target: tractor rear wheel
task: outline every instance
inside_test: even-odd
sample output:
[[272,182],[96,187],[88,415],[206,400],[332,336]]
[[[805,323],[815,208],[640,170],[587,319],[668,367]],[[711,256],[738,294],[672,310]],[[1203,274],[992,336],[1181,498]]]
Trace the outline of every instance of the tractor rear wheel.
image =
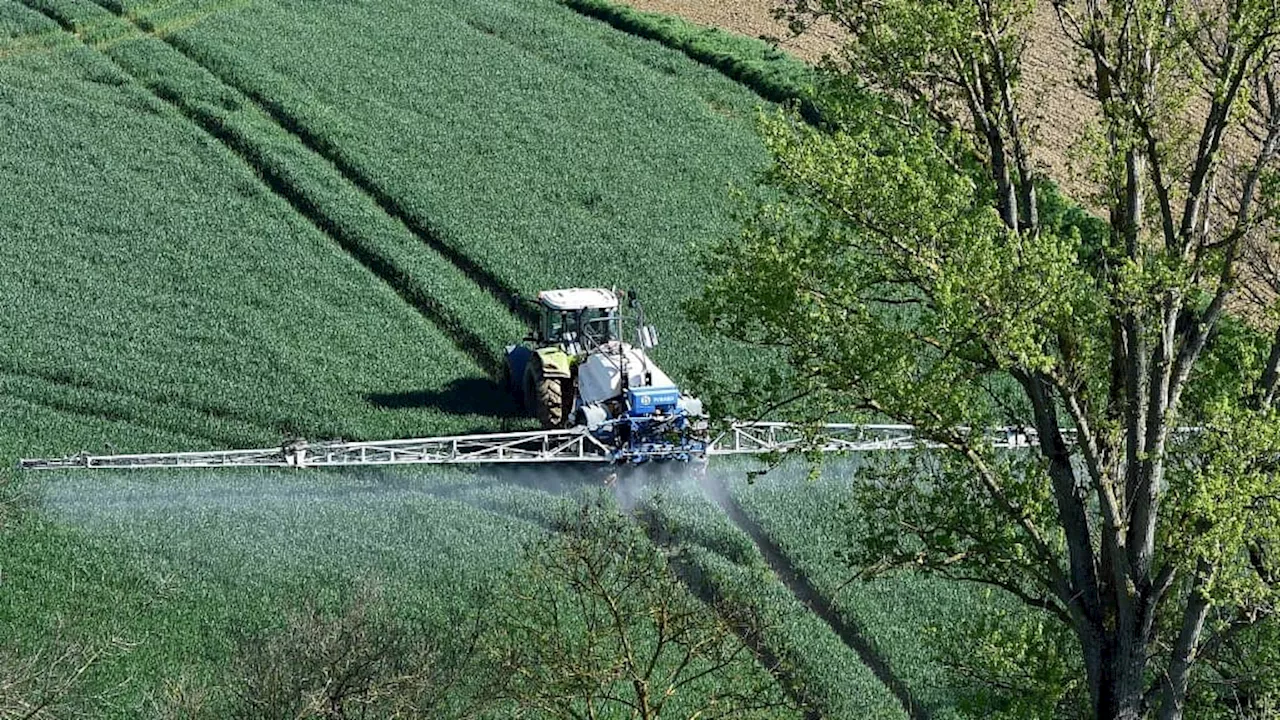
[[543,429],[557,429],[566,427],[567,411],[572,405],[572,382],[570,378],[545,377],[541,366],[534,364],[531,369],[526,387],[526,407],[531,406]]

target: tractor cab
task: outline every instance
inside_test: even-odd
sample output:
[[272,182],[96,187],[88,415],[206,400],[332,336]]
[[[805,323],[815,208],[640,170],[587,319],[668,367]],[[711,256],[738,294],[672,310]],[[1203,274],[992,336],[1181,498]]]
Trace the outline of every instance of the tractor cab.
[[618,310],[619,303],[617,295],[607,289],[570,289],[543,291],[537,296],[540,314],[536,340],[541,344],[561,346],[568,355],[578,356],[589,352],[594,348],[622,339],[621,319]]

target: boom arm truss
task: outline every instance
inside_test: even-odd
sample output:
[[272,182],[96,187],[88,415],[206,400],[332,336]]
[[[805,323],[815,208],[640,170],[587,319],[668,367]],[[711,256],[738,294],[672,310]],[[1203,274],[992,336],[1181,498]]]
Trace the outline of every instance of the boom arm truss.
[[[468,435],[367,442],[336,441],[309,443],[301,441],[274,448],[221,451],[107,455],[79,454],[61,458],[19,460],[19,468],[33,470],[84,468],[127,469],[255,467],[341,467],[419,464],[608,463],[644,459],[620,454],[580,428],[573,429]],[[737,423],[707,443],[705,456],[783,453],[803,449],[830,452],[898,451],[937,446],[919,438],[912,426],[836,424],[812,426],[773,422]],[[1037,440],[1034,431],[1021,428],[1004,428],[985,433],[994,448],[1015,449],[1031,447]]]

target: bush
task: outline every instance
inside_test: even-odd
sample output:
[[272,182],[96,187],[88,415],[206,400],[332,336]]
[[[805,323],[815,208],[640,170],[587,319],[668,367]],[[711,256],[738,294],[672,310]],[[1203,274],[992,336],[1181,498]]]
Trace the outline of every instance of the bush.
[[283,629],[245,641],[235,670],[237,694],[232,715],[263,720],[338,720],[371,717],[420,718],[473,717],[498,694],[488,682],[481,693],[471,694],[475,681],[486,676],[481,667],[480,623],[472,623],[470,631],[456,623],[414,624],[391,614],[375,588],[364,588],[337,611],[325,610],[312,599],[290,618]]
[[556,717],[624,716],[644,720],[670,716],[710,718],[767,718],[795,716],[786,696],[739,634],[758,636],[762,629],[758,615],[726,605],[709,606],[692,597],[660,552],[632,519],[602,504],[588,504],[559,524],[557,534],[531,547],[527,572],[517,578],[510,591],[511,602],[501,611],[499,646],[504,663],[514,677],[513,696],[522,707]]

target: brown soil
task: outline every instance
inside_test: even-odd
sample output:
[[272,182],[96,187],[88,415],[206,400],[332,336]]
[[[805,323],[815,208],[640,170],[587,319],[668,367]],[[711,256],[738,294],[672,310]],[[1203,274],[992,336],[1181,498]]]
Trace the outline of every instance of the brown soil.
[[[1070,147],[1094,115],[1094,105],[1076,86],[1072,79],[1075,63],[1074,51],[1062,34],[1050,3],[1044,2],[1037,5],[1030,48],[1025,61],[1025,91],[1037,135],[1035,159],[1044,171],[1070,194],[1084,200],[1089,193],[1080,177],[1082,169],[1073,170],[1069,161]],[[792,37],[786,25],[772,18],[771,10],[777,5],[776,0],[626,0],[629,4],[641,10],[677,15],[702,25],[713,26],[747,36],[777,40],[780,47],[808,62],[815,63],[838,47],[844,35],[838,27],[828,25],[812,28],[800,37]]]
[[792,37],[786,24],[772,19],[771,10],[778,4],[773,0],[624,0],[630,5],[641,10],[680,16],[701,25],[718,27],[735,33],[752,37],[780,40],[779,46],[806,61],[817,64],[824,54],[838,47],[841,35],[838,29],[833,27],[816,28],[797,38]]
[[[1097,213],[1102,213],[1096,198],[1098,186],[1087,179],[1089,169],[1072,149],[1099,113],[1097,103],[1081,90],[1075,80],[1080,60],[1061,28],[1050,1],[1037,0],[1029,42],[1024,58],[1023,106],[1029,112],[1033,139],[1033,156],[1039,168],[1071,198]],[[811,28],[801,37],[793,37],[785,23],[773,19],[772,12],[779,0],[624,0],[638,9],[681,16],[701,25],[718,27],[739,34],[769,40],[803,60],[816,64],[838,48],[844,36],[842,29],[831,24]],[[1237,297],[1232,310],[1271,329],[1275,321],[1259,322],[1256,304],[1270,302],[1274,295],[1271,283],[1250,282],[1259,298]],[[1229,157],[1249,158],[1255,150],[1251,142],[1239,130],[1227,138],[1224,149]],[[1261,272],[1253,262],[1244,272],[1254,274]]]

